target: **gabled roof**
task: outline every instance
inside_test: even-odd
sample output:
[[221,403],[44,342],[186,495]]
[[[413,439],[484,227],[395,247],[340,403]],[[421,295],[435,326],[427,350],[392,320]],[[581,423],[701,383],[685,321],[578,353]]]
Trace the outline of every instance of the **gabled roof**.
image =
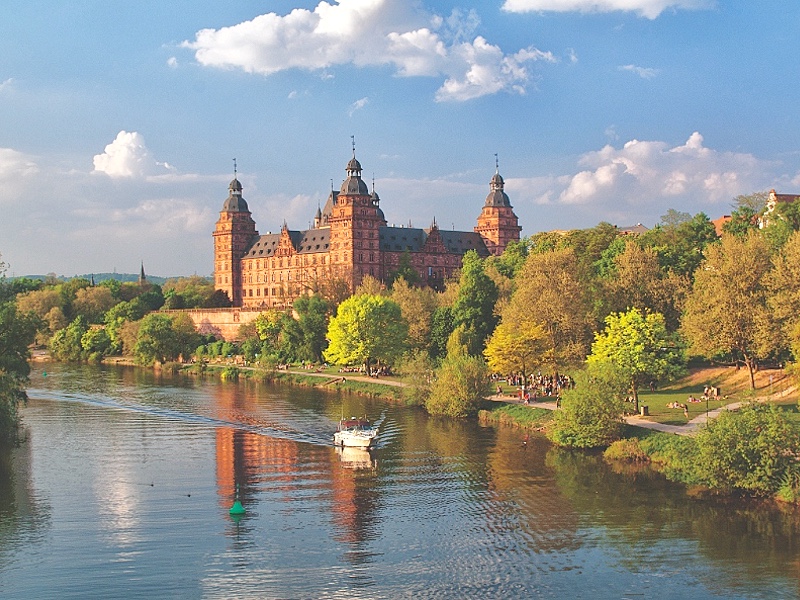
[[[292,243],[298,254],[329,252],[330,229],[322,228],[303,231],[288,231]],[[267,258],[275,256],[275,252],[279,246],[281,236],[279,232],[262,235],[255,239],[243,258]]]
[[[429,230],[414,228],[385,227],[380,227],[379,234],[380,251],[388,252],[420,252],[427,241]],[[448,253],[462,255],[471,250],[476,250],[480,256],[486,256],[490,254],[482,238],[478,233],[470,232],[437,230]]]

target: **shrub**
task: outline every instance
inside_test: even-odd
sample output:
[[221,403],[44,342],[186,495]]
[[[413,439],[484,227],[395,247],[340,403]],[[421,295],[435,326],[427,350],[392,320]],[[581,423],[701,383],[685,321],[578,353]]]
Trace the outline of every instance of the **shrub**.
[[603,455],[605,459],[629,462],[649,462],[650,458],[642,448],[637,438],[631,438],[618,440],[614,442],[604,451]]
[[425,408],[431,414],[461,418],[476,414],[481,401],[488,394],[488,386],[487,369],[483,359],[468,355],[464,353],[450,353],[435,374],[435,379],[432,385],[430,394],[425,401]]

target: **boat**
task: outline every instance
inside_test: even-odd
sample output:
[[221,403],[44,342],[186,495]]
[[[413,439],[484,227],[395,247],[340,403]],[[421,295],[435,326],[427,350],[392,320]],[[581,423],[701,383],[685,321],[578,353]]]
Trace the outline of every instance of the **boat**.
[[350,417],[349,419],[343,418],[340,420],[333,439],[336,446],[366,448],[371,448],[379,431],[365,418]]

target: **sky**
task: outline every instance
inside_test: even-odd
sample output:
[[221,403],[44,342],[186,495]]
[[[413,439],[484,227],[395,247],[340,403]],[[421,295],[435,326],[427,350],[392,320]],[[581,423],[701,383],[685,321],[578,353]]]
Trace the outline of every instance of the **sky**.
[[290,229],[306,229],[333,186],[340,187],[354,142],[365,180],[376,187],[388,224],[473,230],[497,165],[525,236],[548,230],[592,227],[603,221],[620,226],[655,226],[669,209],[716,218],[730,213],[736,196],[774,188],[780,193],[800,193],[800,2],[789,0],[336,0],[322,1],[188,0],[4,0],[0,5],[0,255],[9,276],[36,274],[137,273],[142,262],[150,275],[210,275],[213,269],[212,233],[236,165],[246,199],[261,234],[278,231],[285,220]]

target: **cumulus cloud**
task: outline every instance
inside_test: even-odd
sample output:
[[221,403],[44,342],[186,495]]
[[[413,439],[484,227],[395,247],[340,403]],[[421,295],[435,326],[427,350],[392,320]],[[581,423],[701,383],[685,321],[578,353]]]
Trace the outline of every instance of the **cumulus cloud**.
[[113,178],[123,178],[142,177],[162,173],[173,168],[168,164],[156,162],[145,145],[144,137],[137,132],[128,132],[123,130],[119,132],[113,142],[106,146],[103,153],[93,156],[94,172],[103,173]]
[[39,168],[34,159],[18,151],[8,148],[0,148],[0,181],[25,178],[38,172]]
[[658,73],[658,69],[642,67],[631,64],[618,67],[619,71],[624,71],[631,72],[635,74],[644,79],[651,79],[655,77]]
[[749,154],[716,151],[705,147],[702,135],[695,131],[682,146],[671,147],[663,141],[628,141],[620,150],[609,145],[598,151],[584,155],[578,165],[585,168],[572,176],[566,188],[559,194],[558,202],[563,204],[622,203],[635,207],[679,196],[692,196],[699,206],[727,202],[745,189],[759,189],[758,183],[769,165]]
[[442,77],[446,80],[435,96],[438,101],[462,101],[502,91],[524,93],[529,78],[528,63],[535,61],[555,62],[553,55],[530,47],[509,55],[480,36],[471,38],[480,21],[473,10],[465,14],[455,9],[448,18],[421,13],[403,0],[339,0],[334,4],[320,2],[313,10],[295,9],[287,15],[265,14],[235,25],[218,29],[203,29],[196,33],[194,41],[184,41],[182,46],[194,51],[196,60],[204,66],[232,69],[267,75],[290,69],[302,69],[327,73],[326,69],[339,65],[354,65],[359,67],[391,65],[400,77]]
[[547,11],[556,12],[596,12],[631,11],[645,18],[654,19],[667,9],[679,9],[694,10],[711,8],[716,4],[715,0],[504,0],[503,9],[507,11],[520,13],[525,12]]
[[0,92],[4,92],[3,91],[11,88],[14,83],[14,79],[13,78],[9,78],[0,82]]

